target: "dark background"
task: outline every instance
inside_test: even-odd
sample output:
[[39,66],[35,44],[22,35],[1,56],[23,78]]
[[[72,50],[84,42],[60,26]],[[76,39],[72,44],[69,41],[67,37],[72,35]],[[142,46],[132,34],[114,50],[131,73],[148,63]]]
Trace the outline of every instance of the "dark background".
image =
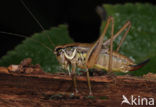
[[[99,34],[99,28],[101,23],[101,19],[97,14],[95,10],[97,6],[99,6],[105,3],[110,4],[119,4],[117,3],[123,4],[129,2],[134,3],[138,2],[145,3],[150,3],[154,5],[156,4],[155,0],[151,1],[143,0],[138,1],[134,0],[24,0],[25,3],[28,7],[33,13],[44,27],[45,29],[49,29],[50,27],[59,25],[60,24],[68,24],[70,36],[77,42],[92,42],[96,40]],[[1,0],[0,3],[0,31],[11,32],[15,33],[22,34],[29,36],[36,32],[41,32],[42,30],[41,29],[31,16],[26,10],[19,0]],[[25,38],[16,37],[11,35],[1,34],[0,35],[0,57],[6,54],[7,51],[12,49],[24,39]],[[107,15],[107,13],[104,14]]]

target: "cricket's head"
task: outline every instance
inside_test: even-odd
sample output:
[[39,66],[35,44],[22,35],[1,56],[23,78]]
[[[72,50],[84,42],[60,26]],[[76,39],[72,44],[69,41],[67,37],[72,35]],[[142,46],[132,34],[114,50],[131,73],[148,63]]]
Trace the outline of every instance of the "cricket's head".
[[77,52],[75,47],[71,46],[63,45],[59,46],[56,46],[54,51],[54,55],[55,54],[57,58],[60,63],[65,63],[65,61],[69,61],[73,59],[75,57],[76,53]]
[[58,57],[62,54],[63,54],[63,50],[64,48],[60,46],[56,46],[54,50],[54,54]]
[[63,66],[66,65],[64,64],[68,62],[65,60],[64,51],[63,50],[65,49],[60,46],[56,46],[54,50],[54,54],[55,54],[57,59],[59,63]]
[[68,70],[69,70],[69,66],[71,62],[70,58],[71,59],[74,58],[72,57],[76,55],[70,53],[74,53],[71,51],[74,49],[67,47],[69,46],[65,46],[63,45],[61,46],[56,46],[54,51],[54,55],[55,54],[58,61],[63,69]]

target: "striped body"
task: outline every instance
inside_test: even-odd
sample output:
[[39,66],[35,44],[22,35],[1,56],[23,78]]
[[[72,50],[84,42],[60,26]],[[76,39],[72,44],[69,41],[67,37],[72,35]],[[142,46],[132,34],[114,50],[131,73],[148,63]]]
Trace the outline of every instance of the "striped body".
[[[127,57],[115,52],[113,52],[112,59],[112,71],[119,72],[127,72],[132,68],[128,65],[134,65],[133,61],[128,58]],[[109,59],[109,55],[108,51],[104,52],[104,50],[102,50],[98,57],[98,59],[94,67],[94,69],[100,70],[104,70],[108,71]],[[75,58],[74,58],[70,61],[74,61],[74,59],[76,63],[79,68],[85,68],[85,61],[87,53],[86,52],[80,53],[78,52],[75,56]]]
[[[88,50],[89,50],[91,45],[86,44],[82,44],[82,46],[71,46],[71,45],[64,47],[66,48],[59,49],[62,50],[62,49],[65,51],[63,52],[62,52],[60,56],[57,57],[58,60],[64,68],[68,70],[69,68],[69,64],[70,64],[74,63],[79,68],[85,69],[86,68],[86,64],[85,60],[87,55]],[[125,56],[115,52],[113,52],[112,57],[112,71],[123,72],[129,72],[127,71],[131,70],[131,66],[128,65],[135,65],[133,61]],[[109,53],[108,49],[102,49],[99,55],[95,65],[92,69],[103,70],[107,70],[108,72],[109,58]],[[72,55],[74,52],[74,50],[76,50],[74,56],[71,58],[66,57],[68,55],[68,56],[72,56]],[[66,53],[67,54],[66,56],[64,54]]]
[[[115,52],[113,52],[112,57],[112,71],[119,72],[127,72],[132,69],[131,68],[129,65],[134,65],[133,61],[128,58],[127,57]],[[103,69],[108,71],[109,61],[109,56],[108,52],[104,53],[103,53],[99,55],[97,62],[95,65],[95,68],[98,69]]]

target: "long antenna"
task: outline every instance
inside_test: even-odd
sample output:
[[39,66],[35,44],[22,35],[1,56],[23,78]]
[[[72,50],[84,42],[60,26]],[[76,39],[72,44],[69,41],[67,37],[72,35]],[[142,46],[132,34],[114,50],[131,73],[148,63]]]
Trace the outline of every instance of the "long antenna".
[[[25,35],[13,33],[8,32],[0,31],[0,33],[11,35],[18,36],[18,37],[29,38]],[[53,52],[53,50],[43,43],[37,40],[30,38],[32,40],[39,43],[50,51]]]
[[[25,9],[27,10],[32,17],[40,27],[42,30],[45,30],[41,23],[39,21],[30,10],[26,5],[24,1],[22,0],[20,0]],[[55,47],[55,45],[51,40],[49,35],[47,35],[48,38],[52,45],[53,46]]]

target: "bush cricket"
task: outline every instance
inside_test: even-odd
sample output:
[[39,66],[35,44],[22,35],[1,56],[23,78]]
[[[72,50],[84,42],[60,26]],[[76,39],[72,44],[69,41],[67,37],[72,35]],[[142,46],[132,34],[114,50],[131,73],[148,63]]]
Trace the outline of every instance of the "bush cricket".
[[[83,68],[81,69],[86,69],[87,74],[87,78],[89,90],[89,95],[92,95],[91,84],[90,85],[89,73],[88,69],[105,70],[109,72],[116,71],[125,73],[129,71],[133,71],[138,69],[142,67],[144,64],[148,62],[148,60],[147,60],[140,64],[136,65],[132,60],[125,56],[119,53],[118,52],[129,30],[130,30],[131,24],[129,21],[114,35],[114,21],[113,17],[108,17],[106,24],[106,25],[103,32],[99,38],[96,42],[92,44],[84,43],[77,43],[69,44],[58,46],[56,46],[54,53],[55,53],[59,62],[68,70],[68,69],[71,64],[72,68],[72,75],[71,75],[74,82],[75,92],[78,92],[77,89],[76,79],[75,72],[76,67]],[[116,50],[117,51],[113,51],[113,42],[117,36],[126,29],[127,28],[128,28],[124,34],[124,35],[120,41],[120,42]],[[104,42],[103,41],[107,30],[110,23],[111,23],[111,38]]]
[[[119,53],[119,50],[128,33],[130,29],[131,25],[130,21],[129,21],[123,25],[123,26],[115,35],[114,32],[114,18],[110,16],[107,20],[106,23],[105,27],[102,33],[95,43],[74,43],[57,46],[56,46],[54,51],[53,51],[57,58],[59,62],[64,68],[64,69],[68,70],[68,71],[70,75],[70,65],[71,67],[71,76],[74,83],[75,94],[76,93],[78,93],[77,85],[76,80],[76,68],[80,68],[85,69],[85,70],[87,73],[87,79],[89,91],[89,95],[93,95],[91,87],[90,79],[89,74],[89,69],[101,70],[105,70],[109,72],[123,72],[125,73],[129,71],[133,71],[138,69],[140,68],[148,62],[150,60],[145,60],[145,61],[141,63],[136,65],[131,59]],[[117,51],[113,51],[113,42],[124,30],[125,32],[116,50]],[[21,1],[23,5],[43,30],[45,29],[43,27],[39,22],[27,7],[23,1],[21,0]],[[110,24],[111,26],[111,38],[105,41],[104,40],[105,35],[109,26]],[[38,42],[50,50],[52,50],[50,48],[41,43],[42,42],[36,41]],[[12,34],[17,36],[21,36],[25,37],[26,36],[14,34],[12,32]],[[52,45],[54,46],[53,42],[51,40]],[[50,37],[47,34],[48,38]],[[6,32],[2,32],[0,33],[4,33]]]

